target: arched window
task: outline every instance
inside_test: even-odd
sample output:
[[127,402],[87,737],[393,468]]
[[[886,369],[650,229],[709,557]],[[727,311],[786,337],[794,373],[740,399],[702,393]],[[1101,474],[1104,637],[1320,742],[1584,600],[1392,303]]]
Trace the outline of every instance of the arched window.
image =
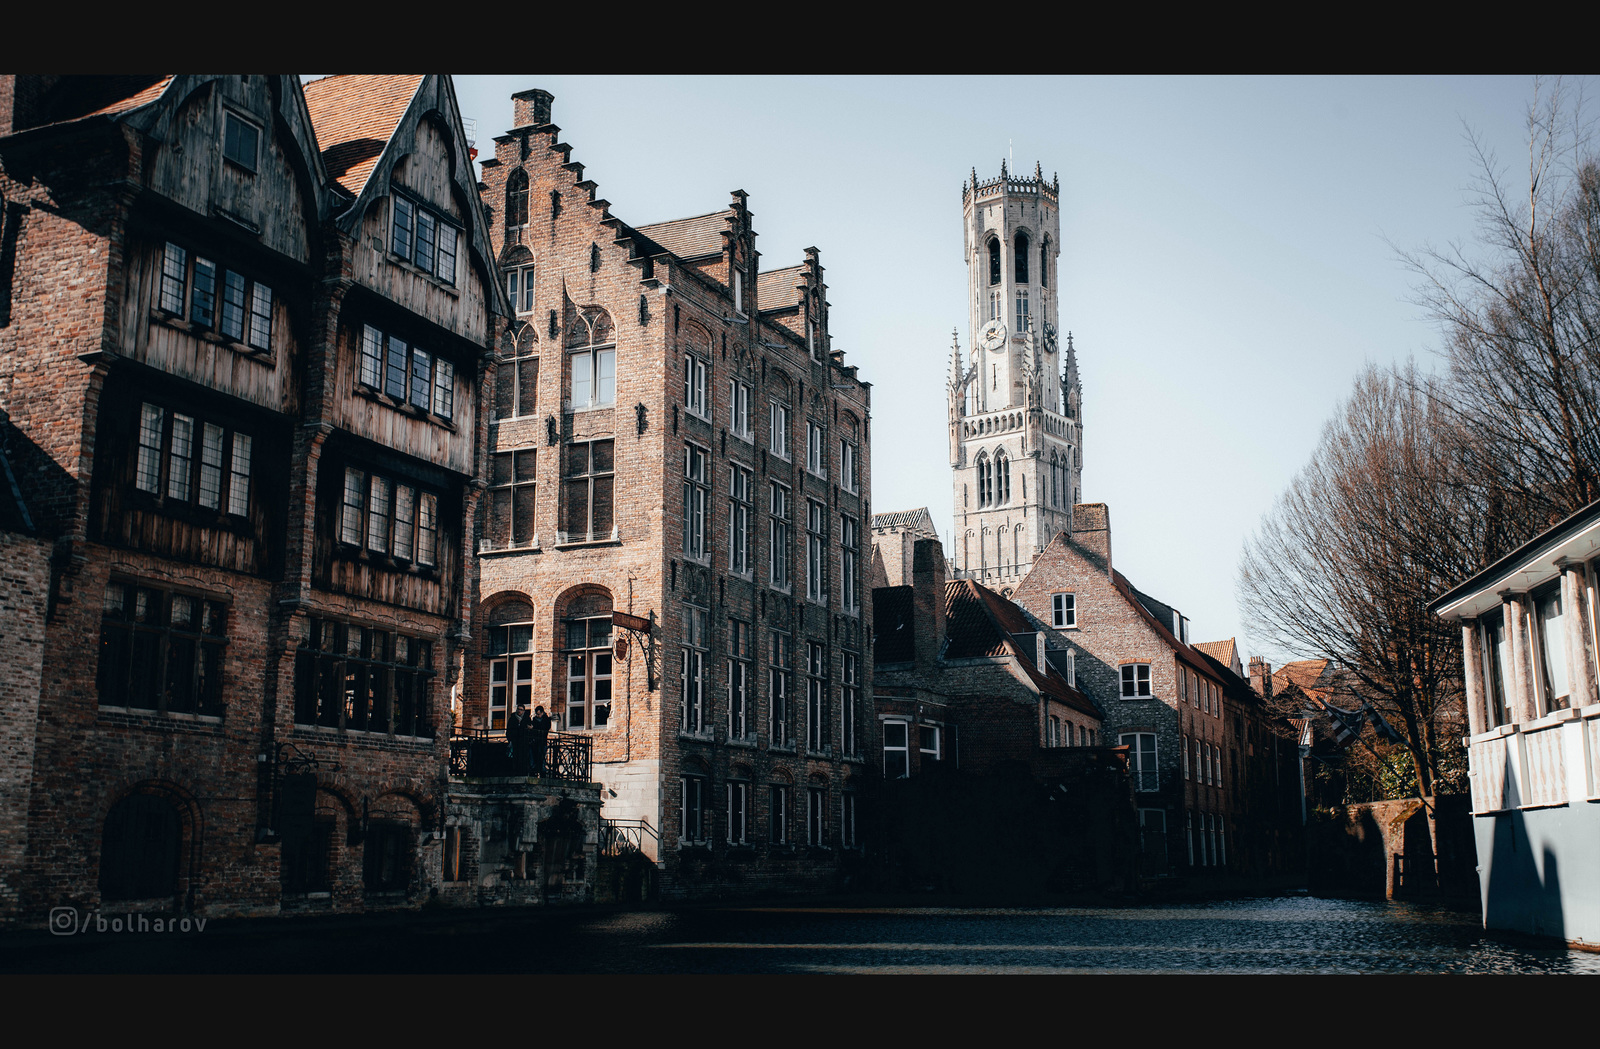
[[1019,284],[1025,284],[1029,282],[1029,269],[1028,265],[1029,239],[1025,232],[1018,231],[1014,237],[1015,282]]
[[523,169],[514,170],[508,180],[506,190],[505,219],[507,230],[513,230],[528,224],[528,177]]
[[500,365],[496,374],[496,417],[501,419],[535,415],[537,410],[536,400],[539,360],[538,334],[532,324],[525,324],[518,331],[513,356]]
[[989,284],[994,285],[1001,283],[1001,250],[998,240],[991,238],[988,243],[989,263]]
[[993,480],[992,465],[987,458],[980,455],[976,465],[977,471],[978,505],[984,507],[991,505],[993,494]]
[[563,644],[567,681],[566,726],[570,729],[602,729],[608,726],[612,702],[612,604],[610,595],[602,590],[581,595],[571,602],[565,611]]
[[1047,236],[1041,243],[1040,266],[1040,281],[1041,287],[1048,287],[1049,267],[1049,259],[1050,243]]
[[998,504],[1007,504],[1010,499],[1010,488],[1009,463],[1003,449],[996,452],[994,463],[994,501]]
[[566,345],[570,367],[569,404],[573,410],[611,406],[615,400],[615,368],[616,356],[614,327],[607,312],[598,308],[584,309],[577,317],[568,317]]
[[182,827],[179,812],[169,799],[157,794],[139,793],[122,799],[108,811],[103,831],[99,884],[102,898],[108,900],[149,899],[174,895],[178,892],[182,841]]
[[533,611],[530,603],[519,598],[497,604],[488,615],[489,692],[488,727],[492,732],[506,729],[509,718],[522,710],[532,711],[534,678]]

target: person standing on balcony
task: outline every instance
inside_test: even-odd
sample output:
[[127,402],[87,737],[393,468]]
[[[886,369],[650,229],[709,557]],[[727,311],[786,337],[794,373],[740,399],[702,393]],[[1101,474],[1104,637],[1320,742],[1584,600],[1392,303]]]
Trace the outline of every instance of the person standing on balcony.
[[537,777],[543,777],[549,733],[552,720],[541,705],[536,707],[530,723],[529,740],[529,755],[532,774]]

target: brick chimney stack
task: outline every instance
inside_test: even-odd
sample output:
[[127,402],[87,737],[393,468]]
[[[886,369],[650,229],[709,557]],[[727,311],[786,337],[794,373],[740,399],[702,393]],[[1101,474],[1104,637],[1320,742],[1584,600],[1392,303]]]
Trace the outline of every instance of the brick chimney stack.
[[1259,656],[1251,656],[1249,666],[1249,674],[1253,690],[1265,700],[1271,700],[1273,687],[1271,665]]
[[530,89],[512,94],[514,111],[513,120],[513,127],[540,126],[552,123],[553,94],[542,89]]
[[912,576],[913,596],[913,622],[916,664],[930,667],[942,654],[946,633],[945,599],[946,579],[946,564],[942,543],[936,539],[919,539],[914,543]]

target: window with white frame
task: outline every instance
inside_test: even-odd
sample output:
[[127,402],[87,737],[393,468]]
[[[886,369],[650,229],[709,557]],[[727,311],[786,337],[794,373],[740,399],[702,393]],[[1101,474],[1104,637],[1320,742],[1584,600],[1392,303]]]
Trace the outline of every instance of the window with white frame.
[[1193,737],[1192,742],[1193,754],[1194,774],[1197,781],[1201,780],[1201,742],[1198,737]]
[[1019,334],[1031,330],[1031,316],[1029,294],[1027,290],[1019,289],[1016,293],[1016,326],[1014,330]]
[[770,534],[770,545],[769,578],[773,587],[787,591],[790,585],[789,564],[789,493],[787,488],[772,481],[769,488]]
[[[596,609],[583,608],[566,620],[565,656],[567,667],[566,721],[569,729],[604,729],[609,723],[612,701],[613,679],[612,623],[609,608],[598,615],[583,615]],[[610,599],[584,599],[607,607]]]
[[1188,862],[1190,866],[1195,866],[1195,857],[1193,815],[1193,810],[1185,810],[1185,833]]
[[1046,731],[1046,746],[1052,748],[1060,746],[1061,730],[1060,718],[1054,715],[1050,715],[1047,720]]
[[683,554],[691,560],[704,561],[707,556],[707,513],[709,501],[709,452],[692,444],[686,444],[683,489]]
[[253,443],[251,435],[235,431],[225,426],[145,402],[140,407],[134,482],[136,488],[164,500],[176,501],[242,518],[248,514],[251,482],[251,460]]
[[699,734],[704,728],[704,676],[707,642],[707,610],[686,606],[684,610],[684,635],[681,653],[681,712],[680,727],[686,732]]
[[942,760],[942,731],[940,726],[925,724],[918,726],[919,746],[919,752],[924,763],[931,761],[936,762]]
[[824,504],[813,500],[807,500],[807,574],[806,587],[807,599],[819,603],[825,601],[824,569],[826,558],[826,514]]
[[769,696],[769,737],[771,746],[781,747],[788,745],[790,734],[789,686],[790,678],[790,640],[787,634],[773,630],[770,635]]
[[437,563],[438,524],[438,499],[437,495],[374,473],[348,466],[346,471],[340,519],[340,541],[345,544],[421,565],[432,566]]
[[568,404],[573,411],[614,406],[616,394],[616,359],[615,332],[608,313],[597,308],[581,311],[575,323],[569,324],[566,342],[566,355],[569,369]]
[[709,368],[704,360],[693,354],[686,354],[684,358],[684,389],[683,402],[686,411],[698,417],[709,418],[710,404],[708,385]]
[[848,614],[855,614],[859,609],[859,590],[858,569],[860,554],[857,521],[849,516],[841,515],[841,607]]
[[1151,696],[1150,665],[1146,663],[1123,664],[1120,669],[1121,687],[1120,696],[1124,699],[1146,698]]
[[738,619],[729,619],[728,624],[729,631],[727,644],[728,664],[727,705],[728,713],[728,734],[730,740],[743,740],[753,735],[753,725],[749,716],[750,694],[750,625]]
[[258,170],[260,128],[257,124],[242,117],[230,110],[224,110],[224,131],[223,154],[225,159],[253,173]]
[[509,719],[519,711],[532,709],[533,671],[533,623],[524,623],[492,627],[489,636],[490,673],[489,712],[488,728],[493,732],[507,729]]
[[827,824],[826,809],[826,801],[827,793],[825,787],[808,787],[807,844],[814,847],[826,846],[826,828]]
[[769,803],[770,844],[779,845],[789,844],[790,839],[791,797],[789,786],[782,784],[774,784],[770,786]]
[[809,473],[824,479],[827,475],[827,465],[825,459],[825,446],[824,429],[820,424],[807,419],[807,451],[806,468]]
[[847,441],[840,441],[841,487],[848,492],[855,493],[859,492],[859,475],[855,443]]
[[727,783],[727,841],[734,845],[747,844],[750,794],[750,783],[738,780],[732,780]]
[[705,793],[706,781],[702,776],[686,776],[680,778],[682,800],[680,813],[681,825],[681,840],[687,843],[699,843],[705,841]]
[[1059,629],[1068,629],[1077,627],[1076,619],[1075,593],[1057,593],[1052,595],[1052,627]]
[[252,350],[265,352],[271,349],[273,310],[273,292],[271,288],[171,242],[166,242],[162,255],[157,300],[161,310],[186,322],[194,328],[213,331]]
[[391,250],[394,255],[405,259],[421,270],[435,276],[445,284],[455,284],[460,229],[437,212],[396,192],[393,196],[393,214]]
[[826,700],[826,651],[824,645],[817,642],[807,641],[808,660],[807,695],[807,750],[819,753],[828,742]]
[[744,315],[742,272],[735,263],[732,275],[732,292],[733,304],[735,312]]
[[904,721],[891,720],[883,722],[884,773],[887,779],[907,778],[910,774],[909,755],[909,724]]
[[751,471],[734,463],[730,466],[729,567],[731,572],[741,575],[749,575],[752,569],[750,525],[753,513]]
[[1531,595],[1532,619],[1536,628],[1538,664],[1536,668],[1540,714],[1547,714],[1570,706],[1570,692],[1562,598],[1559,583]]
[[770,405],[770,444],[769,449],[772,454],[787,461],[790,457],[789,446],[789,407],[773,401]]
[[1188,736],[1185,734],[1180,737],[1181,742],[1180,744],[1182,763],[1182,773],[1185,780],[1189,780],[1191,777],[1189,757],[1189,751]]
[[383,332],[370,324],[363,326],[361,337],[361,359],[359,382],[361,386],[384,393],[398,404],[411,406],[447,420],[453,416],[454,386],[454,365],[450,361],[432,354],[392,334]]
[[1152,733],[1126,733],[1119,737],[1120,745],[1129,747],[1129,763],[1135,790],[1141,792],[1153,792],[1158,790],[1157,747],[1157,736]]
[[855,653],[845,652],[842,657],[841,700],[841,744],[844,755],[853,756],[858,753],[857,724],[859,713],[859,686],[858,657]]
[[531,313],[535,308],[535,268],[531,265],[510,268],[506,271],[508,300],[515,312],[519,314]]
[[753,436],[751,425],[751,390],[748,384],[736,379],[730,381],[730,431],[737,437],[746,441],[752,440]]

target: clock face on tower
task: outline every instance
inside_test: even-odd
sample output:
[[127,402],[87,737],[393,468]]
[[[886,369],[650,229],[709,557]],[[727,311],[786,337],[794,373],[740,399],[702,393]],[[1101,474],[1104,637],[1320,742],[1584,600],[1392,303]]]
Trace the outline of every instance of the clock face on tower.
[[1003,322],[996,320],[990,320],[980,332],[980,344],[986,349],[998,352],[1004,347],[1007,333],[1007,329]]
[[1047,322],[1044,327],[1044,333],[1043,342],[1046,353],[1053,354],[1056,352],[1058,346],[1057,333],[1054,325]]

